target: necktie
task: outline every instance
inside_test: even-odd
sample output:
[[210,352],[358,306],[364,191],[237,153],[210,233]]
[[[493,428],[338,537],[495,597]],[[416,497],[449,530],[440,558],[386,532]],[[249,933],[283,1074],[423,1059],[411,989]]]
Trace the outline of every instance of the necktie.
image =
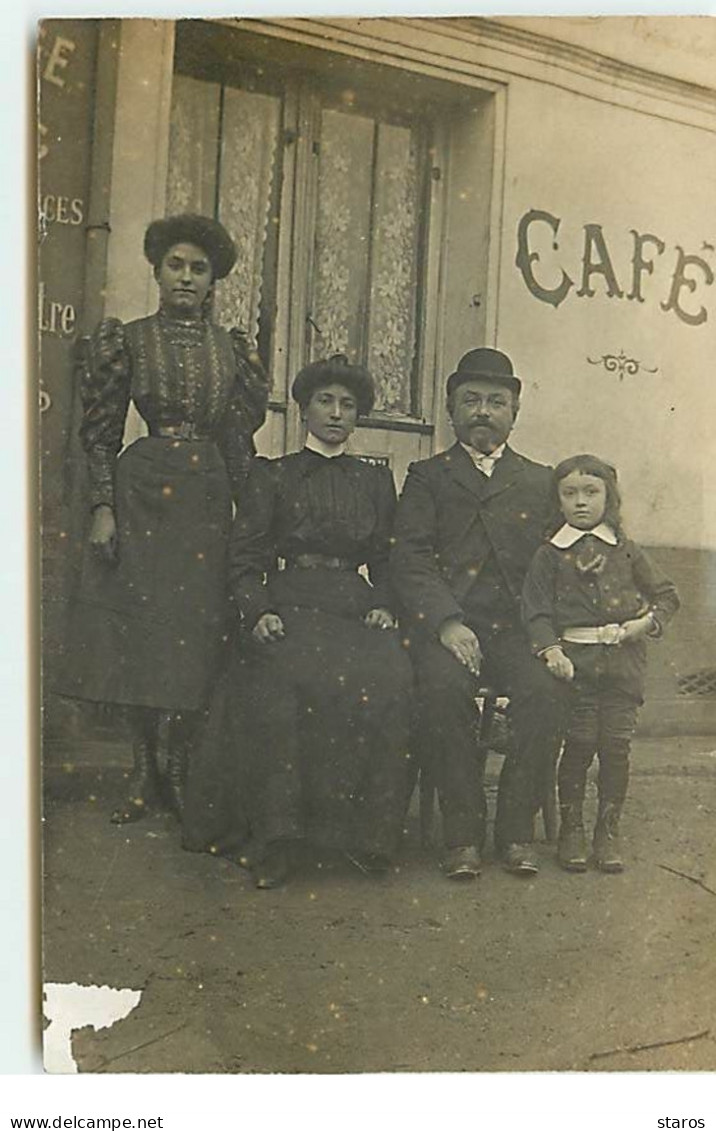
[[496,463],[496,456],[475,451],[472,454],[473,461],[478,469],[482,471],[487,477],[491,477]]

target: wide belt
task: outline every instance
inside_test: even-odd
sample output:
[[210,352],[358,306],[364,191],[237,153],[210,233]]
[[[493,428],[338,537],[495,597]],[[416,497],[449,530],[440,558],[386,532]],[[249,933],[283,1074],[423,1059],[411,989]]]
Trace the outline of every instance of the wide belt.
[[293,558],[287,559],[286,564],[287,568],[297,568],[308,569],[325,568],[335,570],[348,570],[352,571],[356,568],[352,562],[344,558],[325,555],[318,553],[302,553]]
[[624,630],[622,626],[616,623],[603,626],[583,627],[569,627],[562,630],[561,635],[561,640],[568,643],[583,644],[618,645],[623,641]]
[[192,422],[183,422],[178,424],[163,425],[157,426],[151,429],[150,434],[154,437],[173,439],[188,442],[194,442],[207,441],[211,439],[209,435]]

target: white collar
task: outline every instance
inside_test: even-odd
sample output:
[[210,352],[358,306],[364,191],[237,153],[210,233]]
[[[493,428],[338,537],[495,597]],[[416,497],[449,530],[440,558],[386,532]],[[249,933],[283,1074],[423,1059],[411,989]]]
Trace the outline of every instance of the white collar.
[[327,458],[333,458],[343,455],[346,449],[347,441],[337,445],[327,444],[312,433],[308,431],[305,443],[305,448]]
[[503,455],[506,445],[504,442],[496,448],[490,453],[484,453],[460,441],[461,445],[470,456],[474,463],[484,460],[495,462]]
[[618,541],[616,535],[610,526],[603,522],[589,530],[580,530],[567,523],[562,526],[549,541],[559,549],[568,549],[585,535],[593,535],[609,545],[616,545]]

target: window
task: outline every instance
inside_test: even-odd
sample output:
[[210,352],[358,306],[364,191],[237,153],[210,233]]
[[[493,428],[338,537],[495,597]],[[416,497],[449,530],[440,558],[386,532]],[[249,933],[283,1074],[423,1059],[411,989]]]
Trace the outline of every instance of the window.
[[[294,321],[289,372],[309,360],[339,352],[369,367],[377,383],[376,413],[387,417],[420,418],[420,378],[425,271],[434,127],[429,111],[383,90],[381,83],[355,82],[355,64],[335,65],[311,74],[295,66],[270,66],[252,58],[240,33],[187,21],[179,25],[171,113],[167,211],[200,211],[216,215],[232,233],[240,252],[235,270],[217,291],[215,314],[224,325],[238,325],[256,342],[267,363],[289,352],[288,318],[279,306],[290,304]],[[303,333],[295,333],[298,305],[291,296],[301,293]],[[274,399],[285,399],[286,388],[274,387]],[[290,243],[290,253],[279,256],[283,241]],[[279,262],[290,279],[278,278]]]
[[416,379],[420,293],[421,228],[424,215],[427,152],[426,133],[422,123],[401,123],[323,105],[320,110],[320,129],[318,145],[318,184],[312,279],[310,283],[311,355],[344,352],[367,366],[376,380],[376,411],[412,416],[416,411]]
[[271,352],[278,227],[278,195],[281,172],[281,98],[275,94],[217,83],[181,74],[175,74],[172,97],[167,212],[195,211],[217,216],[233,236],[239,252],[235,269],[217,290],[215,315],[222,324],[239,326],[256,342],[264,358]]

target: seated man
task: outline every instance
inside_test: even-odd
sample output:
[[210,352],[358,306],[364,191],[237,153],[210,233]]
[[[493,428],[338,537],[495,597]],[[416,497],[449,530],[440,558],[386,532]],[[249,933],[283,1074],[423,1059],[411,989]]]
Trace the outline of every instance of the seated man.
[[551,470],[515,453],[506,443],[518,413],[521,386],[508,355],[488,347],[468,351],[447,381],[447,406],[457,441],[449,450],[411,465],[398,509],[391,560],[392,583],[405,612],[406,633],[418,683],[420,754],[434,769],[442,812],[446,848],[445,871],[451,879],[477,876],[485,835],[484,758],[479,757],[477,741],[478,712],[474,702],[483,661],[492,679],[510,698],[516,749],[504,761],[499,785],[494,846],[509,871],[527,876],[538,871],[532,846],[534,815],[541,777],[559,746],[564,687],[531,652],[521,626],[519,602],[523,581],[533,555],[542,540],[548,518]]

